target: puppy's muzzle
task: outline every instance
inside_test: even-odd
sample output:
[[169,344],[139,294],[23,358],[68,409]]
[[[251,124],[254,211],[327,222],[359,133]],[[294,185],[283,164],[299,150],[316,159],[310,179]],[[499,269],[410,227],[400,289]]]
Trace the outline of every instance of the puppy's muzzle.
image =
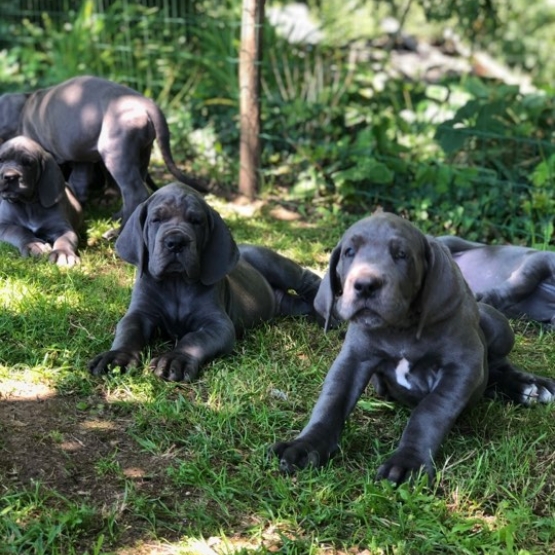
[[18,180],[23,176],[20,172],[13,168],[8,167],[0,171],[0,191],[4,191],[9,185],[17,184]]
[[191,243],[191,239],[179,232],[172,232],[165,235],[163,239],[163,244],[165,249],[170,252],[174,254],[180,254]]
[[19,171],[8,167],[0,171],[0,194],[1,198],[7,201],[16,201],[21,197],[20,182],[22,175]]
[[372,298],[381,290],[385,283],[384,279],[376,275],[363,273],[355,277],[353,281],[353,288],[356,296],[360,299],[368,299]]

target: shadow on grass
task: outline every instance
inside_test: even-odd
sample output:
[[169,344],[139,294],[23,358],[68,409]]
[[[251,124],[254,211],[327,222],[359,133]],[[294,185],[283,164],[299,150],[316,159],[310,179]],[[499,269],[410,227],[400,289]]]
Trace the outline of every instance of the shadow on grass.
[[[393,489],[374,482],[375,470],[399,441],[408,413],[364,398],[349,421],[338,457],[324,469],[282,477],[275,461],[266,459],[265,447],[277,439],[292,439],[307,421],[326,372],[342,342],[337,334],[322,335],[318,327],[303,320],[285,319],[259,327],[238,342],[234,353],[209,365],[195,384],[166,384],[142,370],[93,380],[85,371],[86,360],[110,346],[116,324],[129,304],[133,270],[114,257],[111,247],[104,248],[102,259],[68,273],[49,265],[8,256],[0,272],[4,308],[0,320],[0,435],[1,533],[16,549],[6,553],[28,552],[69,555],[88,553],[156,553],[152,545],[180,544],[194,537],[212,549],[224,536],[229,543],[273,551],[307,552],[321,550],[391,549],[400,552],[466,552],[511,552],[512,546],[534,550],[552,527],[547,519],[554,507],[546,479],[554,467],[552,435],[540,417],[549,411],[480,410],[460,422],[446,443],[444,459],[449,461],[445,493],[436,497],[418,488]],[[264,215],[245,220],[229,220],[238,240],[269,244],[278,250],[297,250],[307,265],[314,253],[334,247],[337,229],[331,225],[323,231],[302,222],[275,224]],[[532,337],[535,355],[540,355],[538,342]]]
[[419,486],[395,489],[374,481],[375,471],[398,441],[409,412],[365,396],[347,426],[339,455],[321,471],[304,471],[295,476],[282,476],[264,451],[271,441],[292,438],[307,420],[326,371],[339,343],[337,336],[322,338],[318,327],[287,318],[276,325],[262,325],[237,344],[235,353],[210,364],[195,384],[168,384],[141,370],[94,380],[84,372],[54,368],[35,374],[32,369],[15,370],[10,379],[3,379],[0,406],[0,481],[2,488],[0,532],[21,548],[7,553],[29,552],[71,555],[79,553],[155,553],[163,547],[171,554],[193,539],[218,552],[226,544],[309,553],[310,549],[379,549],[387,545],[413,552],[440,551],[450,545],[454,552],[471,552],[481,546],[499,554],[515,544],[524,549],[538,547],[550,527],[551,496],[545,476],[553,467],[552,440],[544,435],[548,409],[524,411],[485,401],[457,424],[438,460],[445,461],[443,489],[436,495]]
[[0,424],[2,439],[0,443],[0,465],[3,523],[0,527],[0,536],[11,539],[11,553],[30,552],[32,547],[43,546],[44,551],[33,551],[39,553],[83,553],[103,537],[106,545],[131,546],[142,540],[155,536],[177,542],[184,524],[175,510],[175,500],[168,490],[164,459],[140,448],[128,431],[133,427],[131,414],[135,409],[134,402],[110,403],[103,394],[91,394],[86,397],[62,396],[43,386],[14,380],[2,385],[3,393],[0,405]]

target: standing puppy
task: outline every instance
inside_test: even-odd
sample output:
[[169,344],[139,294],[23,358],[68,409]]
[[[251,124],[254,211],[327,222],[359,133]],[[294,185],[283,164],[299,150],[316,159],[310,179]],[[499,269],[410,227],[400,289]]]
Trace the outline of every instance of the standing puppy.
[[488,245],[469,241],[453,236],[444,236],[436,238],[449,249],[455,261],[461,270],[465,279],[479,300],[494,307],[509,317],[524,317],[552,327],[555,326],[555,252],[538,250],[526,247],[506,245]]
[[321,281],[319,277],[290,260],[266,248],[245,245],[238,248],[230,232],[218,213],[209,206],[198,193],[185,185],[174,183],[161,188],[135,210],[116,242],[116,248],[122,259],[138,267],[129,310],[118,324],[111,350],[95,357],[89,364],[90,371],[96,375],[104,373],[114,366],[125,368],[137,364],[142,351],[151,340],[156,329],[176,341],[174,349],[152,360],[151,366],[156,375],[171,381],[191,380],[196,378],[202,365],[232,350],[236,337],[250,327],[279,315],[313,314],[313,301]]
[[478,305],[446,248],[434,239],[427,237],[406,220],[389,213],[380,213],[359,221],[348,229],[332,253],[328,272],[322,283],[314,306],[329,319],[335,317],[349,322],[345,341],[324,382],[323,389],[307,425],[293,442],[277,442],[271,447],[280,459],[280,466],[285,473],[310,465],[324,465],[337,448],[345,422],[370,380],[379,394],[411,406],[413,410],[396,451],[378,470],[378,476],[398,484],[423,468],[432,479],[434,473],[433,459],[443,439],[464,409],[486,393],[497,393],[519,403],[546,402],[555,399],[555,381],[526,374],[514,368],[506,359],[513,346],[513,333],[504,316],[487,305]]
[[77,253],[78,238],[76,230],[81,226],[82,220],[81,207],[66,184],[62,172],[51,155],[31,139],[20,136],[3,143],[0,148],[0,240],[7,242],[18,248],[23,256],[48,254],[49,260],[61,266],[72,266],[80,262]]
[[177,167],[171,155],[168,125],[162,112],[156,104],[136,91],[123,85],[93,76],[78,76],[52,87],[41,89],[29,94],[5,94],[0,97],[0,139],[6,140],[18,134],[22,134],[33,139],[53,155],[58,164],[69,162],[73,168],[69,180],[80,202],[84,202],[94,171],[94,163],[101,162],[117,184],[121,192],[123,200],[123,223],[127,220],[137,205],[147,198],[149,193],[145,182],[153,143],[156,138],[166,165],[176,179],[200,189],[204,188],[199,181],[184,174]]

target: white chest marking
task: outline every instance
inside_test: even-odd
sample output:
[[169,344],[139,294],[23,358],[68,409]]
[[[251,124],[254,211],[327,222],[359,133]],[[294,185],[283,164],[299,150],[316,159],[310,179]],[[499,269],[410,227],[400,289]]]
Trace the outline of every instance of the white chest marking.
[[402,358],[395,369],[395,375],[397,383],[402,386],[408,389],[411,389],[411,385],[407,379],[407,375],[409,374],[410,370],[410,364],[406,358]]

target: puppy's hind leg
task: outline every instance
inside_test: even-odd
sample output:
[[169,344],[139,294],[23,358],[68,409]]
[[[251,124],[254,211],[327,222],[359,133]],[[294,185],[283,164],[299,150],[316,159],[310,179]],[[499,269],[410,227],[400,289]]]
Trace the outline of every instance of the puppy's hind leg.
[[507,319],[498,311],[489,305],[478,303],[480,314],[480,326],[484,334],[487,344],[489,376],[485,396],[490,397],[498,397],[527,406],[537,403],[547,403],[555,401],[555,380],[534,375],[523,371],[512,365],[508,358],[514,344],[514,333]]
[[498,397],[521,405],[528,406],[538,403],[546,404],[547,403],[555,402],[555,380],[548,378],[538,376],[518,369],[505,360],[490,367],[488,384],[485,394],[488,397]]
[[309,270],[302,267],[291,259],[287,258],[268,248],[250,245],[238,245],[242,257],[264,276],[275,292],[279,313],[285,315],[313,314],[313,302],[321,282],[321,278]]

